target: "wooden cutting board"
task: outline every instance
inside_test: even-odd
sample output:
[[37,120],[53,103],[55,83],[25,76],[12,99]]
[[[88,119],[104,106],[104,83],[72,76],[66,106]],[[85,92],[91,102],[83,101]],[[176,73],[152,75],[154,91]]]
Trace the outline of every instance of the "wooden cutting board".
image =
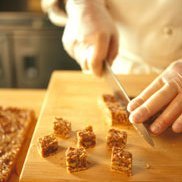
[[[105,141],[109,127],[105,123],[99,107],[98,108],[97,99],[104,93],[109,93],[111,92],[107,84],[102,80],[89,75],[84,75],[79,72],[54,72],[49,85],[48,91],[45,98],[40,115],[29,150],[21,175],[20,180],[22,182],[41,182],[74,181],[125,181],[129,180],[134,181],[182,181],[182,135],[173,133],[169,130],[159,137],[153,137],[155,144],[155,148],[149,147],[141,137],[137,134],[133,128],[124,128],[128,134],[128,141],[127,150],[131,151],[133,155],[133,176],[129,177],[122,174],[115,173],[110,171],[110,153],[107,151]],[[89,162],[92,164],[88,170],[72,174],[68,174],[65,167],[65,149],[69,146],[76,146],[75,139],[75,131],[85,127],[88,125],[92,125],[97,136],[97,144],[95,148],[87,150]],[[59,139],[60,151],[56,155],[46,158],[42,158],[39,154],[37,148],[37,139],[40,137],[50,133],[53,131],[53,118],[56,116],[60,116],[71,121],[73,130],[74,132],[72,138],[68,140],[63,140]],[[153,80],[156,75],[133,75],[123,76],[125,75],[119,77],[128,92],[130,96],[135,96]],[[147,169],[145,164],[149,164],[151,168]]]

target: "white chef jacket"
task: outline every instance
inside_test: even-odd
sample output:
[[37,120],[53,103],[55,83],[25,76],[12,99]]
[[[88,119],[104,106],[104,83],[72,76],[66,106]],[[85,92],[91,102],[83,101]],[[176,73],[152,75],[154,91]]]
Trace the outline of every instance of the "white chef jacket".
[[178,59],[182,58],[182,0],[107,0],[106,4],[113,19],[116,24],[119,34],[119,52],[113,64],[113,68],[114,72],[119,73],[125,74],[132,73],[136,74],[141,73],[148,73],[155,72],[159,73],[163,70],[172,62]]

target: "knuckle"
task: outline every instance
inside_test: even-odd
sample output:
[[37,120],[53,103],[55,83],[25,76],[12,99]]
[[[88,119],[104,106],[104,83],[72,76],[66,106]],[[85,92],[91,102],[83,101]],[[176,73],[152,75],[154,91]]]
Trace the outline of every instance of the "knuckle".
[[160,87],[162,87],[164,85],[165,81],[163,78],[159,77],[157,81],[157,85]]
[[179,103],[178,101],[179,107],[179,109],[180,107],[182,111],[182,92],[178,94],[179,98]]
[[182,131],[182,119],[180,124],[180,122],[176,123],[178,124],[174,123],[172,126],[172,128],[173,132],[177,133],[181,133]]
[[99,61],[97,60],[92,60],[90,63],[92,68],[96,68],[99,64]]
[[165,130],[165,128],[166,128],[171,124],[170,121],[169,117],[163,116],[162,115],[158,117],[155,121],[155,126],[158,130],[158,133],[163,132],[161,131]]
[[104,42],[108,40],[109,39],[109,35],[108,33],[103,31],[97,30],[98,31],[94,31],[85,35],[86,34],[79,34],[78,37],[79,41],[81,42],[88,43],[86,44],[91,43],[95,43]]
[[161,115],[158,119],[158,124],[160,127],[167,126],[169,125],[171,120],[170,119],[169,117],[165,115]]
[[144,103],[144,99],[142,97],[138,97],[134,99],[131,101],[131,104],[136,106],[137,107],[142,104]]
[[[170,89],[171,90],[175,91],[179,93],[182,93],[182,80],[177,79],[179,78],[175,78],[166,83]],[[164,92],[166,91],[163,92],[165,93],[168,91]]]
[[171,64],[170,66],[172,70],[176,71],[177,72],[181,71],[182,69],[182,59],[180,60],[178,60],[172,63]]
[[96,35],[96,39],[99,41],[106,41],[108,39],[109,35],[107,32],[103,31],[99,31]]
[[178,94],[175,99],[175,102],[176,108],[179,108],[179,110],[182,114],[182,93],[178,93]]
[[150,108],[146,105],[142,106],[140,111],[143,116],[146,117],[150,117],[152,114],[152,112]]
[[139,97],[135,100],[136,104],[140,105],[144,103],[144,101],[143,97]]

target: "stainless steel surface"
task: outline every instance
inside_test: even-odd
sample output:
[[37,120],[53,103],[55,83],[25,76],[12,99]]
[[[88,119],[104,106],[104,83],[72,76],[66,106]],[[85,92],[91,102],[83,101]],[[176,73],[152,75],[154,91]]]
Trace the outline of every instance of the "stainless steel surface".
[[53,70],[77,70],[80,68],[78,64],[70,58],[64,50],[61,39],[63,32],[63,27],[57,27],[51,24],[47,17],[45,15],[38,13],[0,13],[0,68],[0,87],[7,87],[30,88],[46,88],[51,74]]
[[[116,98],[123,106],[127,107],[128,103],[129,103],[130,99],[123,87],[119,80],[117,78],[112,71],[110,66],[108,62],[106,60],[105,65],[105,71],[104,76],[109,85],[112,88],[113,92],[113,93]],[[147,130],[143,124],[144,123],[138,124],[132,123],[133,126],[143,139],[149,144],[154,147],[154,143],[150,135]]]
[[11,86],[13,82],[12,75],[12,67],[10,53],[10,44],[11,44],[9,39],[9,35],[6,33],[4,33],[0,32],[0,87],[9,87]]

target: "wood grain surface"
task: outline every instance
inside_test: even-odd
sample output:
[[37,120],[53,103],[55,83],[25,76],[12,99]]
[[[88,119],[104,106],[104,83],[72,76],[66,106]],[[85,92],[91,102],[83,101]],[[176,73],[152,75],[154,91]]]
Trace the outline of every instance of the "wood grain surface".
[[[182,135],[172,133],[170,129],[162,135],[157,137],[153,136],[155,144],[155,148],[152,148],[146,144],[144,140],[138,135],[132,127],[122,128],[128,132],[128,144],[126,149],[132,152],[133,156],[133,176],[130,177],[110,171],[110,153],[106,148],[106,136],[109,128],[105,123],[99,107],[98,108],[97,99],[104,93],[110,93],[111,91],[105,81],[89,75],[83,75],[79,72],[54,72],[44,101],[40,115],[29,149],[20,178],[20,182],[40,182],[85,181],[139,181],[182,181],[182,146],[181,148]],[[76,146],[75,131],[83,128],[88,125],[92,125],[97,136],[97,144],[95,148],[87,150],[90,165],[88,170],[72,174],[68,174],[65,167],[65,151],[68,146]],[[53,132],[53,120],[55,116],[60,116],[71,121],[72,122],[73,136],[68,140],[59,139],[60,150],[56,155],[46,158],[42,158],[39,154],[37,148],[37,142],[38,138],[45,135]],[[134,96],[141,92],[155,77],[157,75],[130,75],[126,76],[122,75],[119,77],[130,96]],[[150,169],[146,169],[148,164],[151,166]]]
[[[32,109],[36,112],[36,116],[38,117],[42,102],[45,94],[45,90],[34,90],[26,89],[28,90],[20,89],[0,89],[0,106],[7,107],[18,107],[23,108]],[[13,170],[9,180],[9,182],[18,182],[21,171],[24,161],[28,148],[32,135],[34,128],[36,123],[31,123],[31,125],[29,131],[26,136],[26,138],[24,142],[24,144],[18,156],[17,162],[16,162],[14,170]]]

